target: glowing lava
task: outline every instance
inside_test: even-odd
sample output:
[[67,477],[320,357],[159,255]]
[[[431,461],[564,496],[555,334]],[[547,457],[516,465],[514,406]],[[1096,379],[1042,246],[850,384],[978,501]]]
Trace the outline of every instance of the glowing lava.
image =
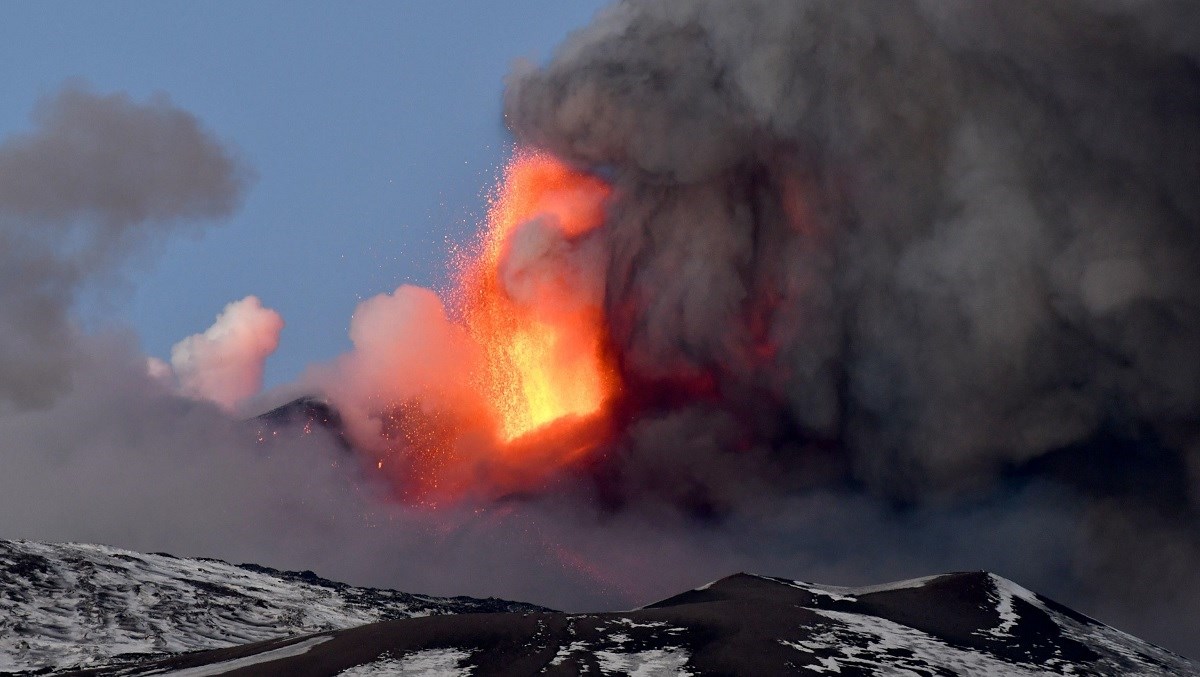
[[582,240],[603,222],[603,206],[611,188],[598,178],[577,171],[546,155],[519,152],[509,163],[492,202],[476,256],[460,261],[458,301],[469,335],[481,346],[485,364],[477,384],[495,410],[497,434],[507,443],[568,417],[590,417],[600,411],[618,387],[615,374],[605,356],[605,334],[597,275],[590,275],[587,267],[595,265],[580,248]]

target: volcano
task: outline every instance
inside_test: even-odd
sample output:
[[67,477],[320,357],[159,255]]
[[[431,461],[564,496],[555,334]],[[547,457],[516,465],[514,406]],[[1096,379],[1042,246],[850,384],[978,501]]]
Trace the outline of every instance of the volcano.
[[256,427],[259,439],[263,440],[269,436],[277,437],[281,434],[311,434],[319,430],[328,433],[343,448],[349,450],[351,447],[346,435],[346,429],[340,412],[324,399],[316,396],[302,396],[255,416],[251,421]]
[[657,675],[830,673],[834,674],[1043,675],[1200,675],[1200,665],[1108,626],[988,572],[953,573],[859,588],[818,585],[742,572],[628,612],[562,613],[531,605],[492,599],[440,598],[355,587],[322,579],[311,572],[283,572],[252,565],[234,566],[218,560],[149,555],[102,546],[0,541],[0,608],[4,613],[0,668],[18,674],[134,675],[139,674],[213,675],[238,670],[240,674],[335,675],[448,674],[495,675],[560,674]]

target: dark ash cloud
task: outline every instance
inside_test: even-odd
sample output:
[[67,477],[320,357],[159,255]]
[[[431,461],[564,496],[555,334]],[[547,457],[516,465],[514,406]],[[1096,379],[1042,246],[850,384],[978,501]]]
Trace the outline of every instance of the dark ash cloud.
[[[1067,563],[1060,576],[1040,575],[1049,587],[1145,625],[1129,628],[1195,651],[1197,637],[1182,628],[1200,604],[1195,585],[1200,498],[1200,136],[1200,13],[1192,2],[795,3],[765,2],[620,2],[568,39],[545,66],[519,65],[508,81],[505,117],[517,138],[613,178],[616,189],[605,228],[607,259],[606,307],[627,382],[635,384],[635,419],[602,480],[602,493],[619,505],[668,499],[702,515],[732,513],[809,485],[852,486],[915,510],[943,506],[948,524],[973,500],[1045,480],[1058,498],[1038,493],[1026,535],[1004,528],[996,536],[1015,544],[1041,528],[1039,514],[1087,515],[1086,537],[1057,545]],[[1141,604],[1119,592],[1137,579]],[[1165,543],[1179,565],[1165,565]]]

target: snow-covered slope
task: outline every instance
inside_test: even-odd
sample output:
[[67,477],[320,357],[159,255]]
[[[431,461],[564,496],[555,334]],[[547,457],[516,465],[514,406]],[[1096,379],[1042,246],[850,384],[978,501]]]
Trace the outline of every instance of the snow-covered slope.
[[879,586],[844,588],[770,579],[814,595],[805,608],[818,616],[808,637],[789,645],[815,660],[807,669],[846,674],[856,670],[879,671],[884,665],[903,674],[1024,675],[1200,675],[1200,666],[1177,655],[1108,626],[1036,594],[1004,578],[983,571],[922,578]]
[[0,672],[96,665],[118,658],[170,654],[229,646],[350,627],[391,619],[450,613],[536,610],[540,607],[491,599],[437,598],[385,590],[354,587],[322,579],[309,572],[282,572],[252,565],[235,566],[218,560],[179,558],[164,554],[142,554],[99,545],[41,543],[0,540]]
[[284,674],[299,677],[412,675],[680,675],[747,674],[966,676],[1099,675],[1200,675],[1199,665],[1067,609],[1000,577],[982,571],[938,576],[864,588],[835,588],[741,573],[634,611],[596,614],[537,612],[435,616],[385,622],[309,637],[190,655],[111,674],[217,674],[230,666],[250,666],[249,674]]
[[0,541],[0,671],[82,668],[84,674],[120,675],[171,674],[196,676],[226,673],[308,675],[472,674],[704,675],[708,674],[961,675],[1200,675],[1200,665],[1077,613],[1005,579],[985,572],[957,573],[860,588],[840,588],[741,573],[630,612],[569,615],[519,603],[463,598],[435,598],[347,586],[304,573],[281,572],[250,565],[135,553],[102,546]]

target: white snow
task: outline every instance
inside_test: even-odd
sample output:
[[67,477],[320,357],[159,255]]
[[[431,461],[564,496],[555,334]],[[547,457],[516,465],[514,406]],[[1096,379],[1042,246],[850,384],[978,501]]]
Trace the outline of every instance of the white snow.
[[830,657],[818,658],[818,664],[809,664],[804,666],[807,670],[820,673],[827,672],[836,674],[841,672],[841,667],[837,660]]
[[[171,674],[208,675],[301,654],[327,639],[330,631],[378,621],[384,613],[394,617],[453,612],[459,602],[317,582],[218,562],[142,554],[99,545],[49,544],[0,540],[0,673],[45,668],[56,670],[102,666],[121,654],[172,654],[303,635],[322,635],[253,656]],[[1057,657],[1034,664],[1009,662],[982,649],[973,651],[953,646],[927,633],[865,613],[851,613],[859,596],[876,592],[924,587],[934,576],[874,586],[842,587],[765,579],[841,602],[838,611],[808,607],[824,620],[806,629],[799,639],[777,641],[795,651],[795,662],[814,672],[827,673],[888,670],[890,674],[930,674],[932,665],[968,675],[1068,674],[1082,667]],[[1081,642],[1102,655],[1085,669],[1107,674],[1146,675],[1197,674],[1194,663],[1112,628],[1055,611],[1034,593],[1004,578],[992,575],[989,596],[998,620],[994,627],[978,629],[976,636],[1004,644],[1015,640],[1024,613],[1047,614],[1066,637]],[[569,642],[558,651],[550,665],[558,665],[577,654],[593,655],[606,672],[623,672],[642,676],[686,674],[687,650],[672,647],[687,629],[660,622],[608,616],[600,640]],[[458,667],[471,653],[456,648],[412,652],[399,657],[385,656],[342,673],[354,677],[393,675],[464,675],[471,669]],[[634,637],[640,648],[659,647],[631,652]]]
[[[921,631],[884,619],[869,615],[809,608],[813,612],[835,622],[826,630],[813,636],[813,640],[820,642],[825,646],[822,653],[831,652],[838,655],[825,657],[816,669],[838,673],[843,668],[878,670],[885,666],[895,675],[926,675],[930,673],[930,666],[940,666],[958,674],[986,677],[1031,677],[1047,674],[1041,666],[1020,665],[1001,660],[989,654],[957,648]],[[886,653],[890,649],[911,651],[911,656]]]
[[622,617],[611,619],[612,624],[622,625],[631,628],[665,628],[667,632],[677,632],[682,630],[682,628],[668,628],[668,623],[661,621],[652,621],[638,622],[630,618]]
[[1000,624],[996,627],[983,631],[979,634],[992,636],[998,639],[1004,639],[1011,638],[1013,629],[1019,621],[1019,615],[1015,612],[1014,597],[1019,597],[1047,611],[1035,595],[1018,585],[999,576],[990,575],[995,593],[991,595],[996,604],[995,609],[1000,617]]
[[928,583],[942,577],[942,575],[931,575],[882,584],[847,588],[838,588],[834,586],[818,586],[826,589],[841,590],[846,590],[855,595],[864,595],[872,593],[905,589],[919,588],[924,586]]
[[[928,675],[934,665],[958,674],[1008,676],[1052,674],[1074,674],[1079,666],[1059,657],[1042,660],[1036,664],[1011,662],[984,651],[971,651],[953,646],[927,633],[869,614],[806,607],[830,622],[804,640],[779,642],[811,658],[804,666],[808,671],[825,674],[837,674],[844,670],[878,672],[900,675]],[[989,573],[993,591],[989,594],[999,619],[997,627],[979,631],[977,635],[1004,642],[1013,641],[1015,630],[1021,619],[1015,600],[1020,599],[1051,618],[1066,636],[1101,652],[1101,656],[1086,668],[1099,674],[1142,675],[1195,674],[1195,666],[1180,657],[1103,624],[1086,624],[1051,609],[1036,594],[1009,580]],[[834,588],[856,595],[888,589],[920,587],[936,576],[887,585],[862,588]],[[796,583],[804,589],[830,587]],[[1147,656],[1158,663],[1147,662]]]
[[443,600],[388,591],[322,585],[211,560],[190,559],[139,553],[101,545],[44,543],[0,540],[0,673],[49,667],[59,670],[101,665],[122,654],[168,654],[219,648],[358,626],[384,619],[423,615],[443,607]]
[[[639,651],[627,651],[624,646],[635,639],[627,631],[634,629],[650,629],[649,637],[657,639],[663,636],[685,631],[685,628],[674,627],[663,621],[651,621],[639,622],[626,617],[605,618],[601,637],[596,641],[577,640],[561,647],[549,664],[550,667],[559,666],[573,656],[580,654],[590,655],[596,658],[603,672],[618,672],[645,677],[656,677],[662,675],[691,675],[682,667],[689,661],[686,649],[670,647]],[[575,634],[573,618],[568,621],[567,632],[570,637]],[[640,635],[642,640],[647,639],[647,635]]]
[[387,658],[368,664],[360,665],[340,672],[339,677],[463,677],[471,674],[473,667],[459,668],[460,663],[469,658],[471,654],[459,648],[421,650],[407,654],[398,659]]
[[[980,633],[1000,639],[1008,639],[1020,619],[1012,600],[1020,599],[1051,617],[1060,628],[1064,636],[1096,649],[1111,652],[1113,656],[1101,658],[1100,663],[1112,666],[1113,671],[1131,675],[1184,674],[1194,671],[1194,666],[1190,666],[1178,656],[1121,631],[1103,624],[1086,625],[1066,615],[1051,609],[1033,592],[1008,579],[989,573],[995,592],[994,598],[1001,623],[996,628]],[[1145,655],[1149,655],[1163,665],[1172,666],[1167,672],[1151,668],[1134,667],[1147,665]],[[1072,666],[1063,664],[1064,673]],[[1116,661],[1127,661],[1126,665],[1119,665]]]
[[578,652],[587,651],[587,644],[581,641],[577,641],[560,648],[550,663],[551,666],[556,666],[562,663],[572,655]]
[[777,640],[783,645],[801,651],[808,653],[814,653],[816,649],[825,648],[821,645],[803,641],[799,641]]
[[607,673],[624,673],[634,677],[650,677],[691,676],[691,672],[685,669],[689,656],[686,650],[679,648],[665,648],[635,652],[621,653],[601,650],[594,653],[602,670]]
[[323,636],[308,639],[277,649],[267,651],[253,655],[212,664],[162,673],[156,672],[144,673],[148,675],[155,674],[161,674],[171,677],[207,677],[224,674],[231,671],[262,663],[298,656],[308,652],[311,648],[334,638],[330,636]]

